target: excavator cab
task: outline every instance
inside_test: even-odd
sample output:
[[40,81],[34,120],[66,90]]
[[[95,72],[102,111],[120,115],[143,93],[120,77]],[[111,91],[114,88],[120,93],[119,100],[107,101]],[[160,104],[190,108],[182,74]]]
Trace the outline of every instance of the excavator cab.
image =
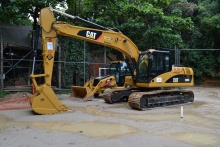
[[170,57],[170,52],[168,51],[150,50],[151,51],[143,52],[141,53],[139,57],[137,75],[136,80],[137,78],[137,82],[144,83],[150,83],[153,78],[157,77],[157,76],[170,71],[172,69]]
[[184,87],[193,85],[194,81],[193,75],[194,75],[193,71],[191,68],[182,66],[176,66],[172,65],[171,60],[171,55],[170,51],[155,50],[151,49],[149,51],[143,52],[139,55],[137,70],[137,72],[136,81],[138,86],[146,89],[147,88],[158,88],[160,89],[164,87],[178,87],[182,86]]
[[115,76],[116,80],[117,86],[123,86],[125,81],[125,77],[128,76],[130,76],[130,71],[128,66],[126,62],[124,61],[115,61],[111,63],[109,69],[109,74]]

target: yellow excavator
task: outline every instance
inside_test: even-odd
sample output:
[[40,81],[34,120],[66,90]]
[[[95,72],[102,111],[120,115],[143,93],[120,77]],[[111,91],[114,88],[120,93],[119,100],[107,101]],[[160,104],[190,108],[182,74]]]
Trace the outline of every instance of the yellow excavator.
[[106,74],[102,76],[96,77],[93,79],[86,82],[83,87],[81,86],[72,86],[72,92],[70,96],[71,97],[83,98],[85,100],[91,100],[95,97],[93,96],[101,96],[104,91],[109,88],[112,89],[116,88],[120,86],[124,86],[125,78],[125,77],[130,75],[129,69],[126,62],[124,61],[112,61],[110,64]]
[[[54,57],[56,46],[57,34],[64,36],[67,36],[105,46],[116,50],[122,53],[125,57],[125,61],[129,68],[130,75],[125,77],[124,86],[113,89],[107,89],[104,93],[104,100],[108,103],[114,103],[122,101],[128,101],[130,107],[136,109],[140,110],[157,106],[173,105],[192,102],[194,101],[194,95],[192,91],[174,90],[163,90],[163,88],[170,87],[194,86],[194,74],[192,69],[188,67],[171,66],[170,51],[162,51],[151,49],[141,52],[133,42],[126,36],[117,30],[101,26],[83,19],[77,16],[73,16],[57,10],[48,7],[41,9],[40,14],[39,23],[42,29],[42,37],[44,69],[44,74],[35,75],[33,74],[30,75],[31,78],[37,93],[31,97],[30,101],[33,111],[39,114],[51,114],[70,110],[69,108],[58,100],[51,87],[51,80],[53,71]],[[57,21],[54,16],[54,12],[91,25],[97,29],[71,25],[65,22]],[[39,86],[34,78],[38,77],[44,77],[45,83]],[[131,62],[134,70],[131,69]]]

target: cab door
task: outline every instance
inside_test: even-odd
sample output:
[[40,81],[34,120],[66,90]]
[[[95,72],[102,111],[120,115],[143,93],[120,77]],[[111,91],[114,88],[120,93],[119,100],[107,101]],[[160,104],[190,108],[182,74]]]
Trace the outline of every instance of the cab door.
[[[138,67],[137,78],[137,82],[142,83],[150,83],[151,80],[159,75],[160,75],[167,72],[171,71],[172,66],[171,68],[170,52],[168,51],[156,51],[149,53],[145,54],[141,54],[139,58]],[[143,69],[143,64],[144,56],[148,55],[148,61],[146,65]],[[144,62],[146,63],[146,61]]]

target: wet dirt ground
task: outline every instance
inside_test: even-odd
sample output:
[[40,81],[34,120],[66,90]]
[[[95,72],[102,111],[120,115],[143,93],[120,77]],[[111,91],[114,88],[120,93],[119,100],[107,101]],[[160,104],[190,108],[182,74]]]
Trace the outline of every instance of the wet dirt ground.
[[189,89],[193,90],[195,96],[195,100],[192,104],[184,105],[182,106],[184,111],[182,120],[180,114],[181,106],[161,108],[156,108],[144,111],[139,111],[131,109],[126,103],[114,104],[106,104],[100,97],[91,101],[86,102],[78,99],[76,100],[69,98],[69,95],[57,95],[61,102],[69,106],[73,111],[51,115],[35,115],[31,109],[13,110],[8,110],[0,111],[0,146],[20,147],[52,147],[69,146],[86,147],[84,146],[99,147],[140,147],[144,146],[159,147],[165,146],[169,147],[173,146],[177,147],[191,147],[202,146],[215,147],[220,146],[220,88],[210,88],[194,87]]

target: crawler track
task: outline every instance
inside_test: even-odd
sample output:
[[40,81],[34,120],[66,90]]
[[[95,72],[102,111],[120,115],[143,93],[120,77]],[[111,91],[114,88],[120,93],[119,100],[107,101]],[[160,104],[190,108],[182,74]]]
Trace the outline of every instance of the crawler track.
[[121,102],[127,102],[128,100],[129,95],[133,92],[129,89],[123,88],[119,88],[121,89],[109,89],[105,90],[105,94],[103,96],[103,100],[104,98],[105,102],[111,104]]
[[133,92],[129,97],[128,102],[130,107],[134,109],[141,110],[157,107],[164,107],[173,105],[177,105],[182,104],[189,103],[194,101],[194,95],[192,91],[188,91],[170,90],[154,90],[156,91],[144,92]]
[[104,99],[106,103],[110,103],[111,104],[121,102],[128,102],[130,107],[134,109],[141,110],[157,107],[164,107],[176,105],[189,103],[194,101],[194,95],[192,91],[171,90],[154,90],[146,92],[140,92],[140,91],[123,88],[119,89],[112,89],[106,90],[104,95],[103,96]]

